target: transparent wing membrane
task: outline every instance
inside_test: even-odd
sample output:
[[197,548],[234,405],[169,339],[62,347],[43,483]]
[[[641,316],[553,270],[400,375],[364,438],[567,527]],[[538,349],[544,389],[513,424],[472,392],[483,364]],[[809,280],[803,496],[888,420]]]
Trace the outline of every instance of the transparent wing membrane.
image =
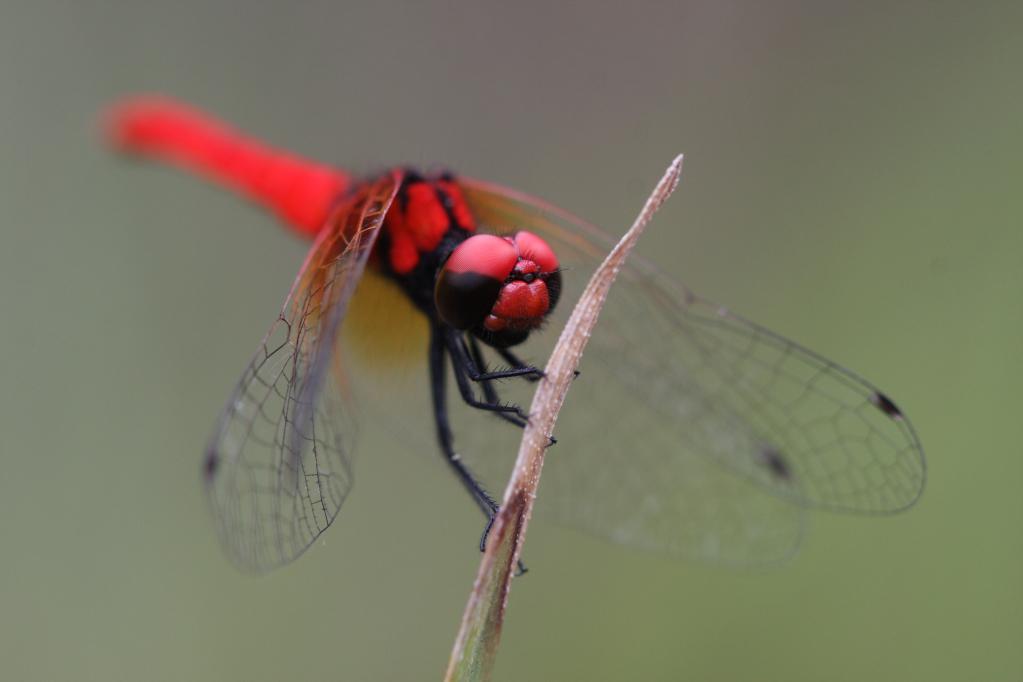
[[[631,260],[613,287],[557,426],[558,445],[550,450],[538,506],[563,520],[623,544],[740,564],[771,562],[786,557],[799,542],[804,507],[863,513],[892,513],[913,504],[922,490],[925,474],[922,449],[910,423],[891,400],[866,381],[818,355],[689,292],[640,259]],[[495,232],[530,230],[542,235],[556,251],[563,269],[564,297],[550,331],[529,342],[522,353],[542,364],[580,291],[613,242],[596,229],[538,200],[481,182],[463,180],[465,195],[482,223]],[[479,468],[488,471],[493,463],[467,451]]]
[[350,461],[354,432],[346,387],[336,351],[339,327],[374,244],[384,216],[401,181],[397,171],[365,186],[336,211],[314,244],[283,307],[246,370],[219,419],[208,448],[203,472],[220,539],[231,559],[243,570],[261,572],[288,562],[304,552],[334,520],[352,484]]
[[[922,450],[910,423],[891,400],[866,381],[835,364],[688,291],[634,257],[611,292],[557,426],[558,443],[549,452],[537,511],[620,544],[737,565],[773,563],[789,558],[801,540],[807,507],[864,513],[893,513],[914,503],[926,477]],[[361,415],[404,438],[418,454],[437,451],[425,367],[424,322],[410,306],[395,306],[393,287],[363,287],[349,316],[349,303],[402,177],[398,171],[363,187],[334,216],[312,248],[286,302],[221,415],[205,461],[206,482],[222,542],[233,561],[247,571],[265,571],[298,557],[330,525],[350,491],[354,425],[352,394],[357,396]],[[515,353],[542,366],[586,281],[613,243],[598,230],[539,200],[485,183],[462,180],[463,191],[483,228],[500,234],[525,229],[541,235],[556,250],[562,270],[563,296],[547,330],[536,333]],[[449,405],[457,450],[499,497],[513,460],[520,430],[464,405],[453,397]],[[528,407],[534,386],[514,379],[496,383],[501,398]],[[403,320],[414,324],[403,331],[394,328]],[[503,364],[489,353],[491,370]],[[345,353],[337,352],[343,329]]]

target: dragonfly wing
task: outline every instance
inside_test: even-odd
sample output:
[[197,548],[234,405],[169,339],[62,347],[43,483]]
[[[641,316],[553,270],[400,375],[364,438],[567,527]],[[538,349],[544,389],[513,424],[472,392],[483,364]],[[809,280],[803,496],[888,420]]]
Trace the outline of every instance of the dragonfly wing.
[[[867,381],[831,361],[709,301],[690,294],[669,294],[662,288],[646,302],[653,323],[654,349],[677,360],[655,368],[649,360],[631,376],[648,373],[648,404],[695,431],[691,445],[709,453],[729,469],[799,504],[840,512],[878,514],[899,512],[911,506],[921,494],[926,476],[923,450],[910,422],[888,397]],[[682,385],[700,386],[698,399],[660,397]],[[604,340],[610,346],[624,342],[626,333]],[[622,298],[634,301],[635,287]]]
[[338,331],[401,178],[396,171],[366,185],[336,211],[312,247],[282,309],[244,373],[218,421],[204,460],[204,478],[221,540],[231,560],[244,570],[262,572],[289,562],[305,551],[335,518],[353,483],[350,460],[354,430],[337,347]]
[[[558,488],[552,496],[557,516],[627,544],[742,563],[780,558],[787,541],[798,541],[802,507],[820,507],[839,511],[877,513],[898,511],[912,504],[922,491],[925,470],[922,450],[912,426],[890,399],[864,380],[820,356],[691,293],[635,257],[619,274],[582,362],[581,374],[558,422],[559,445],[553,451],[544,485]],[[574,300],[613,242],[599,230],[540,200],[477,181],[465,181],[465,195],[483,223],[496,231],[533,230],[549,241],[561,260],[566,303]],[[555,312],[564,320],[570,304]]]
[[[621,388],[603,366],[607,356],[600,352],[584,355],[576,385],[568,396],[555,431],[559,442],[549,450],[537,506],[540,514],[626,546],[729,565],[741,566],[780,563],[791,557],[800,544],[805,524],[806,510],[735,474],[680,438],[679,425],[666,423],[662,412],[652,410],[644,403],[637,404],[635,393]],[[599,328],[594,333],[590,344],[598,342]]]

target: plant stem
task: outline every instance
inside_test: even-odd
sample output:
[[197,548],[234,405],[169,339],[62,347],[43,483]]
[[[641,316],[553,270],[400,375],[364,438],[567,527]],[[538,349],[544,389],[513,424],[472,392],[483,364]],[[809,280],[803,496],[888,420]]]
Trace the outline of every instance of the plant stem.
[[469,597],[444,680],[450,682],[488,680],[494,667],[512,576],[520,556],[538,485],[546,448],[562,405],[606,297],[623,263],[652,217],[676,187],[680,177],[683,157],[679,155],[673,161],[641,210],[634,223],[593,275],[574,309],[553,351],[533,399],[514,469],[505,492],[502,506],[490,532],[474,585]]

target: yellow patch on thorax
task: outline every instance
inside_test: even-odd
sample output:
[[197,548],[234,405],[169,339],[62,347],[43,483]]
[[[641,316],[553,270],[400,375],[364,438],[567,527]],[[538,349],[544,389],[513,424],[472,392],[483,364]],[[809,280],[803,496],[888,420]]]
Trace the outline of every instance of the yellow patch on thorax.
[[412,303],[397,284],[369,266],[366,270],[352,298],[342,331],[341,342],[352,360],[377,372],[404,374],[411,368],[425,364],[429,338],[429,330],[426,318]]

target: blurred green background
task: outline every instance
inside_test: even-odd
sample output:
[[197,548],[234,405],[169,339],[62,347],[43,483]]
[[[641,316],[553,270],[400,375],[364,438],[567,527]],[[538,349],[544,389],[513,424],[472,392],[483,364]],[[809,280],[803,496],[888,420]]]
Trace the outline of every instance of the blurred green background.
[[7,1],[0,10],[0,349],[0,548],[0,678],[15,680],[433,680],[443,672],[476,566],[479,519],[436,455],[409,454],[375,433],[358,461],[357,485],[342,516],[314,552],[263,579],[241,576],[222,557],[199,485],[199,456],[215,415],[279,305],[306,248],[242,202],[176,173],[126,163],[103,150],[93,125],[101,106],[125,92],[163,91],[195,102],[278,144],[365,172],[396,163],[441,164],[542,196],[620,233],[675,152],[687,153],[684,182],[639,249],[693,288],[861,372],[885,388],[914,420],[929,456],[929,489],[912,512],[880,520],[818,514],[800,556],[780,570],[739,572],[634,553],[537,521],[525,547],[532,574],[515,584],[496,676],[500,680],[1018,680],[1023,678],[1023,359],[1023,195],[1020,184],[1023,143],[1023,14],[1018,3],[554,3],[72,3]]

